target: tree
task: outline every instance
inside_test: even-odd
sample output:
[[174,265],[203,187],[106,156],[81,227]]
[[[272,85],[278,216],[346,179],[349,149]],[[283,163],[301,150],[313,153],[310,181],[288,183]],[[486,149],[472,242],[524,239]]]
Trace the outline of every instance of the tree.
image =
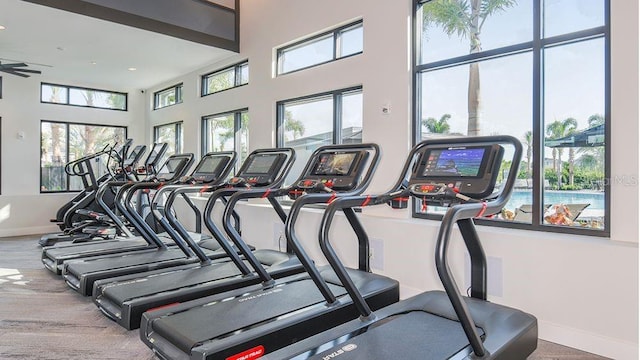
[[451,114],[443,114],[438,121],[434,117],[430,117],[421,121],[422,126],[426,128],[428,132],[433,133],[445,134],[449,133],[450,129],[450,124],[449,126],[448,122],[451,117]]
[[284,128],[285,132],[291,132],[292,136],[294,140],[304,135],[305,127],[303,123],[299,120],[293,118],[293,115],[289,110],[285,111],[285,115]]
[[[469,40],[470,48],[470,53],[477,53],[482,50],[480,37],[483,25],[488,17],[496,13],[501,12],[517,4],[517,0],[435,0],[424,6],[423,19],[423,25],[425,29],[432,24],[440,26],[449,37],[455,34],[459,37]],[[480,117],[481,105],[480,78],[480,68],[478,62],[472,62],[469,66],[468,105],[468,136],[481,135],[481,121]]]
[[527,131],[524,135],[524,139],[523,139],[526,145],[526,155],[527,161],[526,170],[527,178],[532,178],[532,154],[533,136],[532,131]]
[[[573,118],[568,118],[561,121],[557,120],[547,125],[546,132],[550,139],[558,139],[571,134],[574,133],[577,127],[577,121]],[[558,189],[561,189],[562,183],[562,162],[561,157],[564,150],[560,147],[556,148],[553,148],[553,156],[554,168],[556,169],[558,180]],[[573,185],[573,175],[575,156],[575,152],[574,148],[569,148],[569,157],[568,161],[569,167],[569,181],[570,185]]]

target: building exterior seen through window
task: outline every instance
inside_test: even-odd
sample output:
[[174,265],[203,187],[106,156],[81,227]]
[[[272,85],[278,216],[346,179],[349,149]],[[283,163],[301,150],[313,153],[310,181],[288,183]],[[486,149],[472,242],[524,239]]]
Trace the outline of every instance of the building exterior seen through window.
[[[434,137],[508,134],[521,139],[525,152],[512,199],[500,216],[491,219],[502,226],[606,236],[608,232],[608,198],[610,177],[607,173],[609,106],[609,0],[517,0],[495,1],[432,0],[416,2],[416,100],[415,141]],[[424,212],[417,206],[414,211],[417,217],[441,213],[443,209],[431,208]]]

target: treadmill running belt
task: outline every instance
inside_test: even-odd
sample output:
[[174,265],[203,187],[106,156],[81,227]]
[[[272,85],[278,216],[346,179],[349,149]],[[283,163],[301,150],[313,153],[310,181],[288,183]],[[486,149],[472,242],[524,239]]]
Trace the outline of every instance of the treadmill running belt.
[[[112,286],[106,285],[103,291],[103,296],[108,299],[117,303],[121,303],[136,297],[147,296],[184,287],[193,286],[204,283],[239,275],[240,273],[235,264],[231,262],[224,263],[215,263],[173,272],[168,271],[156,275],[129,281],[131,284],[127,286]],[[134,291],[130,290],[135,287]]]
[[[307,353],[295,358],[324,359],[338,355],[341,360],[360,359],[447,359],[459,352],[469,344],[460,323],[435,315],[419,311],[415,311],[381,320],[379,325],[370,327],[366,332],[351,338],[327,350],[317,354]],[[484,335],[482,330],[478,328],[479,334]]]
[[[170,316],[159,318],[153,321],[154,332],[170,341],[184,352],[189,353],[193,347],[203,342],[252,325],[258,322],[271,319],[317,303],[323,303],[325,300],[313,282],[308,278],[303,280],[264,290],[260,293],[255,292],[210,306],[205,305],[180,313],[175,313]],[[343,287],[328,284],[331,290],[338,298],[346,293]],[[253,306],[251,299],[261,298],[260,304],[261,308],[257,309]],[[210,308],[215,308],[215,319],[211,315]]]

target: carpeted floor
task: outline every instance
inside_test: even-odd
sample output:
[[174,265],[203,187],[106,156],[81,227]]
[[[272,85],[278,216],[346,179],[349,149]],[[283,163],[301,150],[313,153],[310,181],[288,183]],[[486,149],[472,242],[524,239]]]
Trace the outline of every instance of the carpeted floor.
[[[45,269],[40,261],[41,248],[37,246],[37,237],[15,237],[13,238],[0,238],[0,359],[119,359],[155,359],[154,355],[139,339],[137,330],[127,331],[103,316],[90,299],[81,296],[67,287],[60,277]],[[538,350],[528,359],[533,360],[549,359],[566,360],[599,360],[604,358],[540,340]]]

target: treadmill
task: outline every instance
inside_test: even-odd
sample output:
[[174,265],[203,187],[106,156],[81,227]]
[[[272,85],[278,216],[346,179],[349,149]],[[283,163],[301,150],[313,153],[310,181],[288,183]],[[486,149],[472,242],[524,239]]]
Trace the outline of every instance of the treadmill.
[[[275,350],[358,317],[358,312],[336,275],[328,266],[316,268],[298,240],[294,230],[300,210],[307,204],[328,204],[343,196],[360,194],[370,182],[379,159],[379,148],[376,144],[325,145],[314,152],[294,187],[275,191],[277,195],[289,195],[294,201],[284,226],[288,242],[307,272],[274,280],[246,248],[239,237],[231,237],[263,282],[259,284],[143,313],[140,329],[141,340],[161,359],[250,359]],[[370,272],[368,239],[354,211],[348,208],[344,213],[358,238],[359,268],[350,270],[358,287],[373,308],[378,309],[398,301],[399,285],[397,281]],[[231,196],[224,212],[224,228],[230,233],[234,232],[231,222],[231,212],[238,201],[262,196],[251,189]],[[330,300],[325,299],[328,289],[335,295]],[[325,284],[320,289],[316,285],[317,280]]]
[[[59,275],[62,273],[62,268],[65,261],[93,256],[112,254],[138,250],[145,250],[156,246],[141,237],[136,237],[122,220],[111,208],[104,200],[105,195],[112,192],[111,188],[126,183],[114,181],[115,182],[106,182],[101,185],[96,194],[96,201],[114,224],[124,236],[120,238],[105,240],[98,240],[82,243],[73,243],[59,244],[52,246],[44,247],[41,254],[41,260],[45,268]],[[165,152],[167,145],[164,143],[155,143],[145,162],[144,171],[149,174],[146,180],[150,180],[155,176],[157,163]],[[167,180],[171,181],[183,174],[177,174],[165,172],[162,176]]]
[[[249,155],[237,174],[228,181],[228,187],[216,190],[210,196],[205,208],[205,224],[229,256],[223,261],[212,262],[207,257],[201,258],[199,263],[96,281],[93,288],[93,297],[96,304],[105,315],[127,329],[135,329],[139,327],[142,313],[150,309],[183,302],[238,288],[260,283],[260,277],[251,271],[247,261],[243,261],[212,219],[213,209],[218,200],[242,191],[249,190],[270,202],[283,222],[286,218],[286,214],[277,200],[275,193],[280,188],[291,168],[295,158],[294,149],[258,149]],[[252,253],[274,278],[287,276],[305,271],[294,254],[259,248]],[[198,247],[196,243],[187,238],[183,226],[169,212],[165,215],[172,225],[191,247]],[[206,188],[182,188],[171,193],[166,203],[169,208],[174,198],[183,193],[190,192],[204,192]],[[234,231],[227,236],[240,237],[238,227],[234,226]]]
[[[125,184],[118,183],[119,187],[116,204],[122,213],[150,244],[149,248],[112,255],[96,256],[63,262],[62,275],[69,286],[73,289],[86,296],[91,295],[93,282],[98,279],[122,275],[130,273],[147,271],[172,265],[186,264],[195,261],[195,257],[186,245],[173,234],[173,229],[166,229],[174,240],[177,247],[173,246],[168,247],[163,241],[150,227],[145,220],[131,205],[132,198],[140,190],[157,190],[167,185],[162,180],[168,178],[166,171],[175,171],[170,178],[178,178],[184,175],[193,162],[193,154],[179,154],[169,156],[154,182],[129,183]],[[225,163],[224,168],[231,169],[229,152],[223,154],[211,153],[200,161],[199,166],[203,166],[209,160],[219,163]],[[216,251],[207,256],[218,257],[225,256],[223,251]],[[154,203],[160,198],[156,192]]]
[[[363,359],[526,359],[537,347],[537,321],[535,317],[519,310],[487,301],[487,275],[486,258],[472,219],[499,213],[510,198],[522,155],[522,147],[518,139],[508,136],[491,136],[428,140],[417,145],[411,152],[403,170],[402,176],[391,191],[378,196],[358,196],[339,199],[329,206],[322,219],[320,243],[324,253],[352,297],[357,300],[360,318],[296,343],[267,355],[263,359],[324,359],[337,358],[346,360]],[[443,217],[436,244],[435,261],[437,271],[445,291],[429,291],[376,311],[371,310],[332,249],[329,241],[330,227],[336,212],[364,206],[390,203],[394,206],[406,205],[409,197],[413,197],[424,206],[436,205],[449,207]],[[458,226],[471,260],[471,279],[470,296],[462,296],[448,266],[449,244],[454,225]],[[509,173],[500,189],[492,193],[501,167],[503,154],[513,151]]]
[[82,157],[65,165],[65,171],[68,175],[79,176],[85,187],[82,191],[60,209],[53,222],[58,222],[62,232],[43,235],[38,242],[42,247],[55,245],[59,243],[79,242],[91,240],[91,236],[83,233],[83,229],[95,223],[94,213],[100,208],[96,201],[96,194],[99,188],[104,182],[124,174],[120,173],[115,174],[107,173],[97,178],[97,174],[93,169],[92,162],[102,156],[107,155],[110,162],[114,157],[120,166],[135,165],[146,150],[146,145],[137,145],[130,154],[126,155],[131,144],[130,138],[122,147],[117,150],[105,147],[102,151]]

